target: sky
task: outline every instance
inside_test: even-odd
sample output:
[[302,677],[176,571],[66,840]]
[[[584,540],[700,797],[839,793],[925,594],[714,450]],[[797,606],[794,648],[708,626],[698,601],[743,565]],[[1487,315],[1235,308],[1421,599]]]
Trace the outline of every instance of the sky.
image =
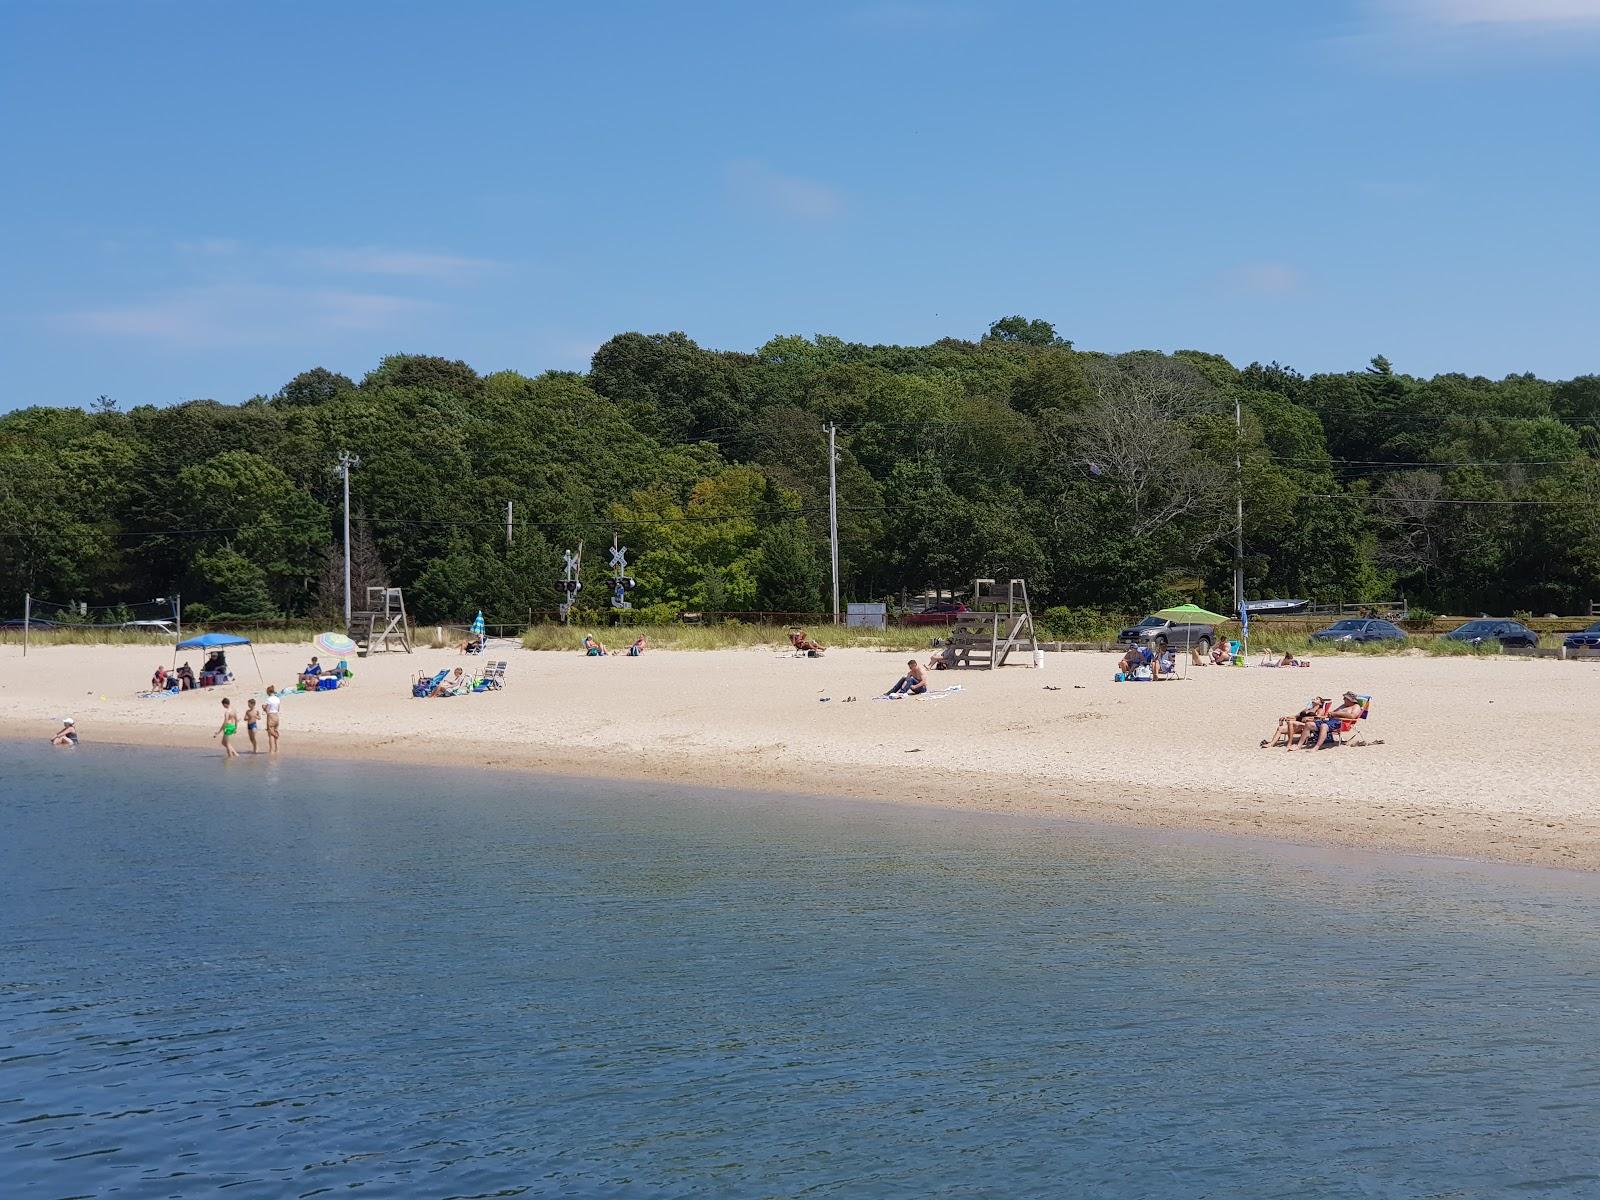
[[364,2],[243,4],[0,0],[0,405],[241,401],[318,364],[359,378],[389,352],[433,353],[491,370],[584,369],[594,348],[618,331],[683,331],[708,348],[752,351],[775,335],[824,333],[873,344],[979,337],[998,316],[1042,317],[1086,350],[1198,349],[1312,371],[1356,369],[1381,352],[1401,371],[1568,377],[1600,370],[1600,0],[1069,1],[868,0],[749,3]]

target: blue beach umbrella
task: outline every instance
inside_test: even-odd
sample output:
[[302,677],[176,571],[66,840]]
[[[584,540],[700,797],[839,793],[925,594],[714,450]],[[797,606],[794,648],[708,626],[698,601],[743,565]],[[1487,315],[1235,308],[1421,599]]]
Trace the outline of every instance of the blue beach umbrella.
[[475,636],[480,637],[484,636],[485,632],[485,625],[483,611],[479,610],[471,626],[470,632]]

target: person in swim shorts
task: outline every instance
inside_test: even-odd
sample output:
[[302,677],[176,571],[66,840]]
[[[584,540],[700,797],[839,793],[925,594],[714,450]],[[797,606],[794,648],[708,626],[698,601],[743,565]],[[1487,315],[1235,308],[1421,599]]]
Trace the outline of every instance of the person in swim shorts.
[[244,718],[246,731],[253,753],[260,753],[257,741],[257,731],[261,713],[258,709],[256,700],[252,697],[247,700]]
[[273,685],[269,685],[266,690],[266,697],[263,704],[269,754],[279,752],[279,711],[281,699]]
[[231,739],[238,729],[236,716],[231,707],[230,699],[224,698],[221,702],[223,713],[222,721],[214,737],[220,737],[225,754],[225,758],[230,759],[238,756],[238,751],[231,745]]

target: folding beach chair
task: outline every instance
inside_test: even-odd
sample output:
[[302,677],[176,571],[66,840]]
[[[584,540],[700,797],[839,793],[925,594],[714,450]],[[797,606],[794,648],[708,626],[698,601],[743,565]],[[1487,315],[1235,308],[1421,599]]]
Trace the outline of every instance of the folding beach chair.
[[412,687],[413,698],[425,698],[431,695],[449,674],[448,669],[439,671],[430,678],[424,673],[419,673],[414,679]]
[[502,660],[487,663],[483,674],[474,687],[474,691],[493,690],[501,690],[505,685],[505,675],[508,663]]
[[1355,718],[1341,721],[1340,727],[1336,734],[1337,739],[1340,745],[1350,745],[1360,722],[1369,718],[1372,699],[1371,695],[1357,695],[1361,707],[1359,715]]

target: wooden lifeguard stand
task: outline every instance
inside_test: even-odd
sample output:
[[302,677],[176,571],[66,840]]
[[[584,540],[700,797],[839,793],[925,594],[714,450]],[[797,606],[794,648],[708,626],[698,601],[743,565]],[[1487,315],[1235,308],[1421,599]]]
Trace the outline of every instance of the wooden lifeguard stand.
[[993,669],[1005,665],[1013,650],[1027,650],[1029,667],[1034,664],[1037,641],[1025,581],[1017,578],[1000,585],[991,579],[977,579],[975,583],[970,611],[959,616],[946,643],[949,666],[962,668]]
[[366,606],[364,610],[352,612],[347,635],[357,643],[359,655],[365,656],[375,652],[397,650],[412,653],[412,642],[401,588],[382,586],[366,588]]

